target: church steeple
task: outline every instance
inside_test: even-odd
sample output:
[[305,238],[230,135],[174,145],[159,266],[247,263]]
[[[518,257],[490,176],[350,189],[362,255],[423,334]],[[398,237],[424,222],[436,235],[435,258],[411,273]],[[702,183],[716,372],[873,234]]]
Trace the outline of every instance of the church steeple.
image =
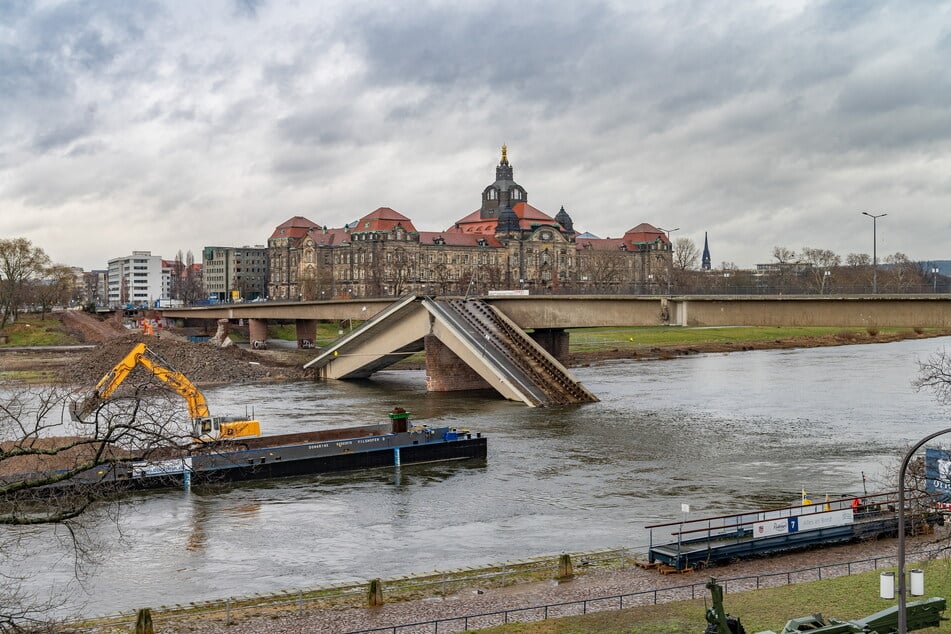
[[702,255],[702,259],[701,270],[711,270],[711,257],[709,249],[708,242],[707,234],[705,231],[704,246]]

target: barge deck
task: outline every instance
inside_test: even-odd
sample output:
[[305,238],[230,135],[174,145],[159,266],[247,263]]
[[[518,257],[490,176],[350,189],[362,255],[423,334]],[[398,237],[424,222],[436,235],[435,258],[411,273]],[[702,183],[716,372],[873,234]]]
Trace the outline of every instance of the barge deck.
[[[782,508],[665,523],[647,526],[650,532],[649,563],[665,565],[677,570],[698,569],[704,566],[750,557],[778,554],[782,552],[897,534],[897,492],[855,498],[851,497]],[[906,503],[906,517],[911,517],[908,530],[922,532],[944,522],[943,515],[932,507],[927,496],[912,496]],[[661,535],[671,534],[675,541],[655,544],[655,532]]]

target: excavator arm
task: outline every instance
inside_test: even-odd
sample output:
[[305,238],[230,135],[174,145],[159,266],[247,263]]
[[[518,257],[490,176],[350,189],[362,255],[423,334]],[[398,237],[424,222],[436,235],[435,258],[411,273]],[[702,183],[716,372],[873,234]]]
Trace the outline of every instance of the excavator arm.
[[181,373],[167,368],[154,362],[146,356],[139,357],[139,362],[172,389],[186,400],[191,419],[209,417],[209,410],[205,398],[198,388]]
[[74,420],[82,421],[106,400],[111,396],[137,365],[141,365],[185,399],[194,427],[194,438],[196,442],[223,440],[260,435],[260,425],[258,421],[245,418],[221,417],[211,417],[208,406],[203,394],[184,374],[168,367],[167,363],[147,347],[143,342],[135,346],[121,361],[102,377],[92,392],[80,400],[71,402],[69,410]]
[[146,351],[146,347],[144,343],[140,343],[135,346],[123,359],[100,379],[96,386],[94,393],[96,397],[102,400],[108,399],[112,394],[134,369]]
[[144,343],[139,343],[118,363],[100,379],[93,392],[85,397],[82,401],[71,406],[71,412],[75,418],[81,418],[91,413],[103,401],[107,400],[137,366],[141,365],[185,399],[192,419],[210,416],[206,400],[198,388],[181,373],[165,366],[160,358],[147,348]]

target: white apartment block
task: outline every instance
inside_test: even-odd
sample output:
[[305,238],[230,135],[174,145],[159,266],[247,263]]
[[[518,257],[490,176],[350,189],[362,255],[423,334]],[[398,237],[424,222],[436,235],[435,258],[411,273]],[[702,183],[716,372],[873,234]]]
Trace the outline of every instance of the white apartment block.
[[108,263],[108,303],[111,308],[131,305],[136,307],[153,306],[155,301],[163,296],[163,281],[162,260],[161,256],[153,256],[150,251],[133,251],[132,255],[110,259]]

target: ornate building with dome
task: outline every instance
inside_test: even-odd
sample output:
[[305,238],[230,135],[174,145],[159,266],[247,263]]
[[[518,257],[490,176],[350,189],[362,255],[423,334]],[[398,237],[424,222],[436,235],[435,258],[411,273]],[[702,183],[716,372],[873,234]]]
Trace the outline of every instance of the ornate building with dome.
[[671,243],[663,230],[646,223],[638,224],[618,238],[599,238],[577,232],[571,217],[563,206],[553,217],[529,204],[527,191],[514,180],[514,172],[504,145],[494,181],[483,190],[481,206],[443,231],[418,231],[411,219],[388,207],[381,207],[340,228],[328,228],[298,215],[277,226],[268,241],[269,265],[268,295],[272,299],[322,299],[370,296],[398,296],[410,293],[433,295],[473,295],[495,290],[527,290],[532,293],[655,293],[666,286],[672,263]]

